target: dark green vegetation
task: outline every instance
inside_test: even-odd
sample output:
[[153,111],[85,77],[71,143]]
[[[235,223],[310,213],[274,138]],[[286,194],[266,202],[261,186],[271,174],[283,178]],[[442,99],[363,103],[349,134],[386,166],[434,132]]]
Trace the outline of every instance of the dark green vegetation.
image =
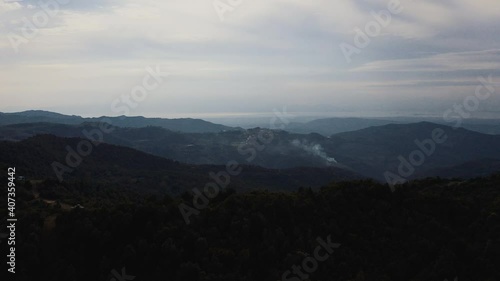
[[[329,185],[316,192],[306,188],[290,193],[273,193],[262,191],[237,194],[228,189],[212,201],[209,206],[188,227],[180,216],[177,205],[180,201],[191,202],[188,194],[183,199],[135,192],[87,183],[59,184],[49,181],[34,183],[19,183],[18,191],[19,202],[18,257],[17,280],[99,280],[108,281],[115,277],[110,272],[125,268],[128,275],[136,276],[135,280],[229,280],[281,280],[281,275],[295,264],[301,264],[306,254],[311,254],[317,244],[316,239],[331,236],[332,241],[342,244],[307,280],[387,280],[452,280],[456,276],[462,281],[500,280],[500,246],[500,175],[466,181],[430,179],[408,183],[391,193],[389,187],[369,181],[346,182]],[[70,208],[79,202],[85,209]],[[36,199],[30,194],[40,192],[40,198]],[[58,201],[52,204],[46,197]]]
[[500,171],[500,160],[496,159],[483,159],[479,161],[473,161],[469,162],[449,168],[430,170],[426,172],[426,176],[434,177],[453,178],[472,178],[480,176],[487,176],[492,174],[497,171]]

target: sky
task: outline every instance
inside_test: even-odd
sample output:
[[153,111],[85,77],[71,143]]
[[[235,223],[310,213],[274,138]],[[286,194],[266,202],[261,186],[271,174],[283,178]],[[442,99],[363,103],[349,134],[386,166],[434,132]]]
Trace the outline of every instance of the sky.
[[389,0],[307,0],[140,0],[27,0],[16,2],[0,0],[0,111],[5,112],[39,109],[86,116],[144,115],[161,117],[264,113],[286,106],[290,112],[357,116],[378,115],[440,115],[448,109],[469,99],[481,83],[477,77],[490,77],[496,91],[474,109],[473,116],[500,116],[500,2],[496,0]]

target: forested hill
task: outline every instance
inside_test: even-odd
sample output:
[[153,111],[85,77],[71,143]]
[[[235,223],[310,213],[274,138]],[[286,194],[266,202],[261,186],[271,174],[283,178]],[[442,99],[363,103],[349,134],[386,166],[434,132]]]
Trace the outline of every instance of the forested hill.
[[[352,132],[337,134],[328,138],[317,134],[302,135],[282,131],[257,128],[247,130],[212,133],[183,133],[175,132],[158,127],[130,128],[113,127],[112,132],[102,135],[103,141],[111,144],[133,148],[144,152],[190,164],[224,165],[231,160],[272,169],[282,169],[302,167],[335,167],[352,170],[361,175],[385,181],[384,173],[388,171],[396,174],[403,160],[409,161],[409,156],[420,152],[425,158],[411,177],[443,176],[456,175],[468,178],[487,175],[493,170],[488,168],[490,160],[500,161],[500,136],[483,134],[460,128],[456,129],[452,127],[426,122],[411,124],[396,124],[372,127]],[[22,140],[34,135],[47,133],[63,137],[89,137],[87,132],[95,131],[100,124],[88,123],[73,125],[42,123],[33,123],[4,126],[0,126],[0,140]],[[448,170],[471,162],[478,163],[476,167],[461,174]],[[437,131],[444,139],[438,143],[432,139]],[[268,138],[269,142],[263,142]]]
[[[20,142],[0,141],[0,166],[13,166],[17,168],[18,174],[31,179],[42,180],[46,179],[59,180],[54,169],[54,162],[59,163],[57,167],[64,181],[86,181],[98,185],[119,187],[137,190],[143,192],[155,192],[164,194],[177,195],[196,187],[201,189],[208,183],[215,180],[208,175],[212,173],[227,172],[227,165],[194,165],[184,164],[129,148],[102,143],[92,146],[90,153],[86,156],[78,153],[81,143],[91,144],[88,140],[77,138],[63,138],[50,135],[39,135]],[[334,167],[324,168],[301,168],[276,170],[253,166],[247,166],[240,162],[235,169],[242,170],[240,174],[231,176],[229,186],[238,190],[260,189],[281,190],[294,190],[300,187],[319,187],[333,181],[337,181],[363,178],[355,173]]]
[[[473,281],[500,280],[500,175],[495,176],[465,181],[430,179],[408,183],[392,193],[388,187],[369,181],[348,182],[333,184],[316,192],[306,189],[291,193],[273,193],[260,191],[241,194],[224,194],[217,198],[187,226],[182,218],[177,207],[180,202],[190,202],[190,198],[179,199],[166,196],[143,196],[137,193],[99,190],[88,193],[86,188],[75,188],[72,203],[81,203],[85,208],[67,209],[47,204],[27,196],[23,197],[19,217],[23,224],[18,231],[19,257],[18,280],[84,281],[89,280],[109,281],[122,271],[138,280],[214,281],[253,281],[302,280],[290,273],[283,278],[284,273],[302,265],[305,259],[315,255],[315,249],[328,240],[336,246],[304,280],[373,281],[417,280],[422,281],[448,280]],[[17,189],[19,194],[28,194],[33,186],[25,184]],[[329,252],[321,248],[321,256]]]

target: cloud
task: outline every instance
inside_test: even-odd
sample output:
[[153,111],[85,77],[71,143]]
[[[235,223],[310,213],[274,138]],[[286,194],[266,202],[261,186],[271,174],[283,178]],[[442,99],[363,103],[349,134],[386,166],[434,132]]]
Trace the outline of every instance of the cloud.
[[470,52],[448,53],[433,55],[421,58],[420,58],[380,61],[371,62],[352,70],[354,72],[373,72],[377,71],[390,72],[444,72],[469,70],[492,71],[500,69],[500,49],[496,49],[494,50],[474,51]]
[[95,10],[115,7],[121,4],[123,1],[115,0],[23,0],[16,2],[26,8],[32,8],[34,7],[39,8],[43,5],[57,3],[56,5],[63,10],[75,10],[88,12],[89,11],[95,11]]
[[141,71],[148,65],[164,65],[173,71],[172,80],[141,106],[141,112],[166,110],[229,111],[236,109],[243,111],[265,110],[288,103],[295,104],[297,109],[333,107],[348,110],[374,108],[388,110],[392,103],[396,109],[403,100],[411,101],[417,95],[442,101],[444,95],[454,100],[450,93],[461,95],[468,93],[477,75],[486,73],[498,74],[500,59],[499,2],[495,0],[470,1],[466,0],[420,1],[401,0],[403,12],[392,17],[392,23],[348,65],[337,45],[353,40],[353,30],[373,20],[371,12],[386,9],[390,0],[348,1],[304,0],[246,1],[226,14],[224,22],[220,21],[211,0],[131,1],[72,0],[66,5],[28,42],[19,46],[19,52],[15,53],[8,39],[10,33],[22,33],[24,17],[30,20],[40,8],[35,0],[22,3],[0,3],[0,73],[2,80],[0,96],[11,101],[10,106],[27,109],[41,106],[67,108],[73,104],[82,111],[98,109],[105,115],[109,102],[129,89],[142,76]]

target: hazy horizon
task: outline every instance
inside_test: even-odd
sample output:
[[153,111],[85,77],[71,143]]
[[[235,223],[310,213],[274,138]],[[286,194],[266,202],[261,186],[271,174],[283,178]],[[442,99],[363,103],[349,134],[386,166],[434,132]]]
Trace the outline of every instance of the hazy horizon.
[[[136,114],[124,115],[128,117],[163,118],[172,119],[185,118],[200,119],[214,123],[223,125],[236,127],[251,128],[259,126],[268,126],[270,121],[274,119],[277,115],[272,111],[275,110],[281,114],[286,113],[287,121],[298,123],[304,123],[315,120],[329,118],[354,118],[365,119],[396,120],[408,123],[425,121],[432,122],[449,122],[444,120],[442,115],[429,113],[427,114],[405,114],[404,112],[389,114],[386,112],[363,112],[363,114],[348,112],[297,112],[291,111],[285,107],[280,109],[276,108],[268,112],[224,113],[214,113],[210,114],[202,113],[196,113],[174,114],[150,113],[143,115],[134,115]],[[18,113],[28,111],[44,111],[67,115],[75,115],[85,118],[120,117],[116,115],[106,115],[78,114],[69,112],[59,112],[41,109],[28,109],[28,110],[8,112],[0,112],[3,113]],[[471,122],[484,120],[484,122],[494,122],[500,119],[500,114],[475,114],[475,116],[467,119]]]

